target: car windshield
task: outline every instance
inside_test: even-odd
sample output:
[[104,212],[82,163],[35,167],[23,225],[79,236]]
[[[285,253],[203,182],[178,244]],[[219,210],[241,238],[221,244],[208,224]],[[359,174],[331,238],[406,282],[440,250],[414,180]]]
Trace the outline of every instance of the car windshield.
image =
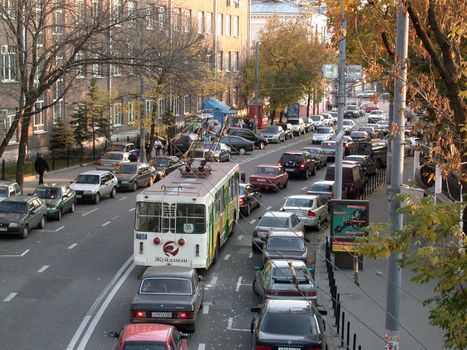
[[123,144],[111,144],[109,148],[109,151],[124,151],[125,149],[125,145]]
[[[272,275],[273,279],[276,279],[281,280],[285,279],[289,280],[292,279],[292,269],[291,267],[283,268],[274,267],[272,271]],[[300,267],[296,267],[298,268],[294,268],[295,272],[295,275],[298,280],[306,280],[308,279],[307,274],[307,272],[306,268]]]
[[288,198],[284,204],[284,207],[312,207],[313,205],[313,199],[299,198]]
[[352,132],[351,135],[352,138],[366,138],[368,136],[366,132],[367,131],[354,131],[356,132]]
[[321,117],[319,116],[314,116],[310,118],[314,121],[320,121],[321,119]]
[[303,155],[301,154],[285,154],[281,156],[281,161],[284,162],[291,162],[289,161],[295,162],[299,162],[303,161]]
[[27,203],[23,202],[3,201],[4,202],[0,202],[0,212],[7,213],[14,213],[23,214],[27,213]]
[[347,110],[353,111],[351,110],[357,110],[357,106],[353,105],[349,105],[348,107],[347,105]]
[[81,174],[81,176],[80,174],[76,180],[76,183],[87,184],[99,184],[99,175],[85,175]]
[[126,341],[122,349],[123,350],[165,350],[167,349],[166,344],[162,342],[150,341],[151,342],[145,341],[132,341],[130,342]]
[[297,119],[289,119],[288,122],[293,125],[297,125],[299,124],[299,120]]
[[259,175],[268,175],[272,176],[276,175],[276,169],[271,167],[257,167],[256,170],[256,174]]
[[36,190],[36,194],[39,198],[44,199],[60,199],[61,197],[61,192],[60,188],[53,188],[41,187],[43,188],[39,188]]
[[118,174],[135,174],[137,171],[137,166],[133,165],[126,165],[124,166],[120,166],[117,168],[115,173]]
[[343,123],[343,125],[353,125],[353,122],[349,120],[344,120]]
[[375,115],[382,115],[383,113],[383,111],[379,110],[372,110],[370,113],[370,114]]
[[262,218],[258,226],[269,227],[284,228],[288,228],[289,226],[289,221],[287,217],[279,217],[267,216]]
[[309,190],[311,191],[322,192],[333,192],[333,190],[332,185],[326,184],[321,184],[317,183],[312,185]]
[[303,238],[299,237],[277,237],[271,236],[268,240],[266,249],[274,251],[274,250],[285,251],[283,250],[294,251],[304,251],[305,247]]
[[304,148],[304,151],[308,152],[313,155],[318,155],[319,153],[319,149],[315,148]]
[[364,162],[364,158],[358,157],[348,156],[343,160],[354,161],[355,161],[359,163],[363,163]]
[[8,188],[6,187],[1,187],[0,190],[0,197],[3,197],[4,198],[8,197]]
[[261,332],[273,334],[277,337],[281,335],[284,336],[297,336],[304,337],[315,336],[319,334],[316,317],[311,312],[311,307],[309,312],[267,312],[264,317],[261,323]]
[[155,159],[155,162],[154,163],[156,167],[164,167],[168,165],[168,160],[166,159]]
[[333,129],[330,128],[318,128],[316,131],[316,133],[321,134],[328,134],[332,132],[331,130]]
[[269,126],[265,129],[265,133],[277,133],[278,131],[278,127],[276,126]]
[[102,156],[102,159],[111,160],[122,160],[123,158],[123,154],[115,153],[107,153]]
[[159,277],[157,278],[144,278],[141,283],[139,293],[142,294],[165,294],[188,295],[192,295],[192,289],[191,280],[184,278],[179,278]]

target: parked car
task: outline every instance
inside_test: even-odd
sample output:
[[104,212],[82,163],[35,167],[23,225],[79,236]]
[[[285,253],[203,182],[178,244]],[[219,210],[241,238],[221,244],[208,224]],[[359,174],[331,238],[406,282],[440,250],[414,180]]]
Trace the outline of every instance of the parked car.
[[227,135],[228,136],[223,136],[220,140],[220,142],[230,147],[232,153],[236,153],[242,155],[243,155],[248,152],[252,152],[254,150],[255,146],[254,142],[239,136]]
[[323,127],[317,127],[316,130],[312,136],[312,144],[321,144],[322,141],[326,141],[331,140],[335,138],[335,132],[333,128],[331,127],[327,127],[321,126]]
[[351,118],[355,119],[361,117],[361,112],[358,106],[356,105],[347,105],[344,111],[344,118]]
[[343,129],[345,133],[345,134],[349,135],[351,132],[356,126],[355,122],[351,120],[347,119],[344,119],[343,122]]
[[376,173],[377,166],[375,161],[368,155],[349,155],[344,158],[345,161],[355,161],[359,163],[362,167],[364,171],[365,175],[370,176],[375,175]]
[[41,199],[45,204],[47,208],[47,218],[53,218],[59,220],[61,220],[63,214],[67,212],[73,213],[75,210],[75,205],[77,201],[75,191],[67,185],[60,185],[54,184],[48,185],[44,184],[37,187],[33,195],[34,195]]
[[319,311],[306,300],[300,300],[290,299],[288,300],[268,300],[259,307],[251,309],[258,312],[255,316],[251,323],[252,341],[252,349],[314,349],[327,349],[324,323]]
[[268,142],[264,137],[256,134],[251,130],[247,128],[242,128],[232,127],[227,130],[227,135],[236,136],[238,136],[253,142],[255,147],[260,149],[264,149]]
[[315,161],[317,169],[321,169],[323,167],[327,165],[327,156],[321,148],[317,147],[311,147],[307,146],[301,150],[310,153],[313,160]]
[[288,184],[288,175],[281,166],[275,165],[262,164],[256,166],[255,174],[249,176],[249,181],[251,185],[258,189],[272,190],[277,191],[281,188],[286,188]]
[[263,264],[272,259],[277,260],[277,259],[296,260],[303,261],[307,266],[309,262],[308,253],[304,237],[300,232],[300,234],[293,231],[273,231],[268,234],[268,238],[263,249]]
[[292,139],[294,135],[293,128],[292,124],[288,123],[279,124],[282,126],[282,127],[284,131],[286,141],[288,139]]
[[20,187],[16,182],[6,181],[0,181],[0,201],[4,200],[11,197],[21,195],[21,191]]
[[146,163],[129,163],[118,165],[114,173],[118,181],[117,188],[119,190],[129,190],[136,191],[138,187],[147,186],[151,186],[156,179],[156,170],[151,166]]
[[318,195],[323,203],[327,203],[334,198],[334,180],[322,180],[314,182],[310,185],[307,191],[308,194],[313,195]]
[[147,268],[143,274],[136,294],[130,306],[130,321],[133,323],[144,323],[153,322],[173,325],[184,329],[191,332],[195,332],[198,315],[203,303],[204,289],[204,281],[197,273],[195,269],[181,266],[158,266]]
[[321,113],[324,119],[323,122],[323,126],[328,126],[333,127],[335,124],[335,120],[332,115],[333,114],[327,113]]
[[376,164],[377,168],[385,168],[387,164],[387,145],[384,141],[380,140],[371,140],[373,141],[361,142],[356,142],[351,145],[350,150],[350,154],[355,155],[369,155],[373,160]]
[[310,117],[303,117],[303,120],[305,124],[305,132],[308,133],[313,131],[314,130],[314,126],[313,119]]
[[273,259],[265,262],[263,269],[257,269],[253,283],[253,290],[261,299],[262,304],[268,299],[293,299],[308,300],[316,304],[317,298],[317,288],[313,279],[312,274],[314,272],[313,268],[308,268],[306,264],[300,260]]
[[114,171],[118,164],[123,163],[128,163],[130,162],[129,158],[131,153],[127,152],[112,151],[110,152],[106,152],[101,158],[96,161],[96,169],[99,170],[105,170]]
[[324,116],[320,115],[313,115],[309,117],[312,119],[314,128],[315,130],[320,127],[325,125],[325,120]]
[[267,241],[268,237],[268,233],[271,231],[291,231],[304,235],[304,231],[305,231],[303,223],[300,221],[296,214],[287,212],[275,211],[266,211],[255,228],[252,235],[252,250],[256,252],[260,250],[263,246],[265,241]]
[[155,183],[161,179],[166,176],[173,171],[180,167],[183,163],[178,157],[174,156],[156,156],[150,161],[149,165],[155,167]]
[[378,122],[386,117],[386,115],[382,110],[376,109],[371,111],[370,112],[368,116],[368,123],[376,124]]
[[107,171],[96,170],[94,171],[88,171],[80,174],[69,186],[75,191],[77,200],[80,201],[90,200],[97,204],[99,203],[101,198],[105,196],[112,198],[116,197],[116,190],[118,182],[117,178],[111,172]]
[[[365,186],[366,182],[364,178],[362,178],[360,170],[361,166],[358,164],[342,164],[342,192],[345,193],[347,198],[355,199],[359,197],[363,191]],[[335,164],[328,166],[326,174],[324,179],[327,180],[332,181],[334,180]]]
[[290,152],[286,152],[282,154],[280,159],[278,165],[283,167],[286,172],[290,175],[297,175],[303,177],[304,179],[308,179],[310,175],[316,175],[316,163],[308,152],[298,151],[292,151]]
[[285,133],[281,126],[277,125],[270,125],[266,127],[266,128],[263,132],[263,137],[267,139],[269,143],[277,143],[284,142],[285,140]]
[[360,141],[367,141],[371,140],[370,136],[369,135],[366,131],[360,130],[352,130],[350,133],[350,138],[351,136],[352,140],[357,142]]
[[204,148],[193,148],[182,157],[182,159],[186,160],[189,158],[191,158],[195,160],[200,161],[206,160],[210,162],[219,162],[219,159],[217,155],[212,151],[203,147]]
[[130,142],[111,142],[107,150],[108,152],[112,151],[121,152],[131,152],[135,150],[136,148],[134,144]]
[[377,94],[375,90],[369,89],[365,90],[364,91],[357,94],[356,97],[361,98],[370,98],[376,95]]
[[45,221],[47,213],[46,205],[37,196],[27,196],[19,195],[17,196],[11,197],[0,202],[0,235],[19,235],[20,238],[24,239],[28,237],[30,230],[36,227],[43,229],[45,226]]
[[291,117],[291,118],[287,118],[287,122],[291,124],[293,128],[294,135],[299,136],[302,134],[305,134],[305,124],[302,117]]
[[197,135],[195,134],[181,134],[169,143],[169,154],[180,155],[185,154],[192,146],[195,141],[197,141]]
[[230,161],[231,157],[231,151],[230,147],[220,142],[208,142],[204,143],[204,148],[214,153],[216,159],[221,162],[228,161]]
[[247,183],[248,184],[240,184],[239,191],[239,206],[241,214],[245,216],[250,216],[251,210],[257,207],[260,207],[261,203],[262,195],[260,191],[251,184]]
[[327,220],[328,208],[327,202],[323,202],[319,196],[315,195],[310,195],[293,195],[286,198],[281,208],[282,211],[295,213],[298,217],[305,227],[311,227],[320,230],[323,222]]
[[187,344],[186,335],[178,331],[174,326],[162,324],[148,324],[145,323],[141,324],[126,324],[120,332],[108,332],[110,337],[116,338],[113,348],[113,350],[129,350],[133,349],[156,350],[187,350]]

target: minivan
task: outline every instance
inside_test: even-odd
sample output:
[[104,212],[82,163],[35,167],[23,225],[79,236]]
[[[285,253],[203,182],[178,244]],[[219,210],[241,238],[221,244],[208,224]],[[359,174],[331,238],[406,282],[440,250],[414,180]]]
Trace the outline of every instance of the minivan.
[[[365,187],[366,181],[365,179],[361,177],[361,165],[356,163],[352,164],[347,164],[343,163],[342,166],[342,187],[343,197],[357,199],[362,194]],[[335,171],[335,164],[328,166],[324,180],[334,181]]]

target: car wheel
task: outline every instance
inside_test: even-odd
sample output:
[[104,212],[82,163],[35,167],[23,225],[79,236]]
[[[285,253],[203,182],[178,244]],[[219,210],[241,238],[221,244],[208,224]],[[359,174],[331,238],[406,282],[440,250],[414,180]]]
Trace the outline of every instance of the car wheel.
[[45,216],[42,216],[40,223],[38,224],[38,228],[43,229],[45,228]]
[[28,237],[29,233],[29,229],[27,225],[23,228],[23,229],[20,235],[21,240],[22,239],[26,239]]
[[100,202],[100,196],[99,192],[97,192],[94,199],[94,203],[97,204]]
[[132,186],[132,190],[133,192],[137,191],[138,187],[137,183],[135,180]]
[[247,152],[246,151],[244,148],[240,148],[239,150],[239,154],[242,155],[243,155]]
[[72,213],[76,212],[75,211],[75,203],[72,203],[72,204],[69,211]]
[[229,162],[230,162],[231,158],[231,154],[229,153],[226,161]]
[[262,151],[265,147],[265,144],[262,142],[259,143],[259,147]]
[[116,189],[117,188],[113,187],[111,192],[110,194],[110,198],[115,198],[116,194]]
[[259,292],[258,292],[256,287],[257,281],[256,276],[252,284],[252,288],[255,295],[259,296],[260,295]]
[[60,221],[62,217],[62,210],[60,209],[57,213],[56,218],[59,222]]

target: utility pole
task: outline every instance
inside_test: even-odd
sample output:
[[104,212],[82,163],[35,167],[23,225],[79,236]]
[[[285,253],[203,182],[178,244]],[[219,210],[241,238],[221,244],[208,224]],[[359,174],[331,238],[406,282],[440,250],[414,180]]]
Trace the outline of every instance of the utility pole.
[[[140,161],[144,162],[146,161],[145,146],[146,145],[145,134],[144,120],[145,114],[145,90],[144,73],[143,69],[140,73],[140,117],[139,115],[140,123]],[[141,55],[144,51],[144,29],[145,31],[144,25],[141,25],[141,32],[140,43]]]
[[256,43],[256,47],[255,74],[255,95],[254,116],[254,123],[253,130],[256,134],[258,128],[258,124],[259,104],[259,43],[257,39]]
[[[403,215],[397,212],[400,206],[400,202],[395,198],[400,192],[403,179],[404,143],[405,136],[404,132],[405,124],[407,66],[408,48],[408,29],[409,21],[407,11],[401,1],[398,8],[397,21],[396,52],[395,56],[396,74],[394,88],[394,106],[393,123],[394,129],[390,124],[390,129],[395,131],[392,138],[392,153],[391,184],[389,188],[389,208],[388,219],[391,224],[390,233],[391,234],[403,229]],[[386,348],[399,349],[400,331],[399,317],[400,315],[400,301],[401,269],[398,262],[400,258],[400,254],[393,254],[389,257],[388,264],[387,297],[386,310],[386,320],[385,324],[386,332],[385,336]]]
[[336,143],[335,164],[335,176],[334,199],[342,199],[342,175],[343,153],[343,138],[344,134],[343,127],[343,122],[345,102],[345,89],[346,85],[345,80],[346,58],[346,21],[344,17],[344,11],[343,0],[341,0],[341,14],[340,27],[339,50],[338,79],[338,117]]

